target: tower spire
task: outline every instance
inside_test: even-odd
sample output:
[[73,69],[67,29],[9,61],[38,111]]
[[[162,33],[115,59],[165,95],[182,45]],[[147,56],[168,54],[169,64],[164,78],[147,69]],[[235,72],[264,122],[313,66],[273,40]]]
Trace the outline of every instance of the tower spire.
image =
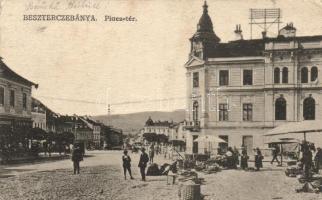
[[208,8],[207,1],[204,1],[203,9],[203,13],[206,14],[208,13]]

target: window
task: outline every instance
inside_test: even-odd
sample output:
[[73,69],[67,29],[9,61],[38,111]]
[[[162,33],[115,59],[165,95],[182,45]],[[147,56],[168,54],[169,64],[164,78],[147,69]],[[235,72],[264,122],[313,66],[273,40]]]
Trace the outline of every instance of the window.
[[219,104],[219,121],[228,121],[228,104]]
[[15,91],[14,90],[10,90],[10,106],[13,107],[15,106]]
[[282,97],[278,98],[275,102],[275,120],[286,120],[286,102],[284,98]]
[[244,70],[243,73],[243,85],[252,85],[253,83],[253,75],[252,70]]
[[305,99],[303,103],[303,114],[304,120],[315,120],[315,100],[311,97],[309,97]]
[[282,71],[282,83],[288,83],[288,68],[286,67],[284,67]]
[[229,71],[227,70],[220,70],[219,75],[219,85],[221,86],[228,85],[229,79]]
[[193,104],[193,121],[198,121],[198,108],[199,106],[197,101],[196,100]]
[[274,83],[280,83],[280,69],[279,68],[275,68],[274,71]]
[[304,66],[301,70],[301,83],[308,83],[308,69],[305,67]]
[[318,68],[314,66],[314,67],[311,68],[311,80],[312,82],[317,80],[318,76]]
[[0,106],[4,106],[4,88],[2,87],[0,87]]
[[195,87],[199,87],[199,73],[198,72],[194,72],[193,75],[193,85],[194,89]]
[[27,97],[26,93],[23,93],[23,109],[26,110],[27,108]]
[[244,104],[243,105],[243,121],[252,121],[252,104],[248,103]]

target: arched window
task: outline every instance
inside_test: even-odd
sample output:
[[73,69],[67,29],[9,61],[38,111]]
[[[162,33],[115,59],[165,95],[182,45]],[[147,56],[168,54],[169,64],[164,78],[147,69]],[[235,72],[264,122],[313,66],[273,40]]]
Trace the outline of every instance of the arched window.
[[198,121],[198,108],[199,106],[197,101],[196,100],[193,104],[193,121]]
[[279,97],[275,102],[275,120],[286,120],[286,101],[283,97]]
[[279,68],[275,68],[274,71],[274,83],[280,83],[280,69]]
[[301,83],[308,83],[308,69],[305,67],[304,66],[301,70]]
[[288,68],[286,67],[285,66],[282,70],[282,83],[288,83]]
[[315,100],[311,97],[306,98],[303,102],[303,114],[304,120],[315,120]]
[[318,68],[314,66],[314,67],[311,68],[311,81],[316,81],[318,77]]

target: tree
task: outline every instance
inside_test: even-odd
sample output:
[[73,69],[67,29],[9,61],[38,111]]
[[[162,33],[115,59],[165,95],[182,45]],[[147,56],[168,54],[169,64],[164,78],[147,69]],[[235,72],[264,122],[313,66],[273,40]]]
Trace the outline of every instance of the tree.
[[158,141],[158,137],[156,133],[144,133],[143,136],[146,141],[151,142],[157,142]]

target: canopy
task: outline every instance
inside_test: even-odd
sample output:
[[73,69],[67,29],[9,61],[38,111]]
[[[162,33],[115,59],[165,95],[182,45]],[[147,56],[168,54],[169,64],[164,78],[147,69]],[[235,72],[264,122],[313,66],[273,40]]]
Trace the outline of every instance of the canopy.
[[227,143],[226,141],[216,136],[212,135],[202,135],[200,136],[196,139],[193,141],[200,142],[208,142],[223,143]]
[[281,125],[269,131],[265,134],[263,135],[268,136],[279,135],[291,133],[304,133],[304,140],[306,136],[305,134],[311,132],[322,132],[322,121],[318,120],[308,120],[306,121],[296,122],[292,122]]
[[270,141],[264,142],[267,144],[289,144],[296,143],[300,143],[302,142],[298,139],[292,138],[275,138]]

